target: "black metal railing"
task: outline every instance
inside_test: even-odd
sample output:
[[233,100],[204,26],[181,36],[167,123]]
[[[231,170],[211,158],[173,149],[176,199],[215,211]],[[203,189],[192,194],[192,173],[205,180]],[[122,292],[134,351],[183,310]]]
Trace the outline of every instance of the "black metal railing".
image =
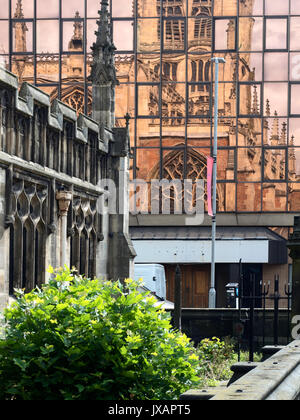
[[[258,349],[255,345],[256,328],[257,326],[255,313],[258,308],[262,313],[262,347],[266,346],[266,318],[267,312],[273,311],[272,317],[273,321],[272,336],[273,334],[273,345],[278,347],[280,338],[279,325],[280,321],[279,317],[280,313],[280,308],[284,308],[287,312],[286,323],[286,344],[291,343],[291,331],[290,327],[291,311],[291,302],[292,292],[290,283],[284,286],[284,294],[279,291],[280,280],[279,275],[276,274],[274,278],[274,293],[270,293],[271,287],[271,282],[266,283],[260,282],[261,287],[258,294],[256,288],[256,278],[255,274],[250,274],[250,291],[249,295],[244,295],[243,290],[243,277],[241,274],[238,294],[239,310],[239,315],[240,323],[247,327],[247,332],[249,352],[249,361],[253,363],[254,359],[255,348]],[[242,302],[245,301],[249,304],[249,317],[243,319],[242,310]],[[239,360],[241,351],[243,338],[241,334],[238,339],[238,344]],[[256,303],[259,301],[263,303],[259,307]],[[283,302],[287,303],[284,305],[279,305]],[[267,302],[271,302],[272,303],[267,305]]]

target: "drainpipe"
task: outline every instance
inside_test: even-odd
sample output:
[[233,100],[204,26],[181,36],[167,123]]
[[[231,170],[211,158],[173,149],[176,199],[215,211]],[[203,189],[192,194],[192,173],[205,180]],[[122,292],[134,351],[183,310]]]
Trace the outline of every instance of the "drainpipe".
[[56,198],[58,202],[59,210],[59,214],[61,218],[60,241],[60,266],[63,267],[68,264],[67,257],[67,219],[69,207],[72,200],[72,193],[68,191],[58,191],[56,194]]

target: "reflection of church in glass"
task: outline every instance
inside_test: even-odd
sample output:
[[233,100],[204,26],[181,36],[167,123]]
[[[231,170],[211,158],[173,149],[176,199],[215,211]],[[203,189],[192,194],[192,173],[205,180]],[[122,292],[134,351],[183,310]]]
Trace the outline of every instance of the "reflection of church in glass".
[[[138,116],[154,116],[151,121],[139,119],[137,147],[163,147],[163,162],[159,173],[155,149],[143,149],[137,158],[137,177],[150,181],[151,177],[180,178],[193,174],[194,179],[206,177],[205,158],[211,154],[212,122],[209,117],[213,114],[213,88],[211,84],[211,46],[224,51],[216,54],[225,58],[227,62],[221,70],[219,93],[219,142],[218,179],[224,181],[218,185],[219,211],[260,211],[263,197],[263,211],[287,211],[287,197],[289,197],[288,209],[293,211],[300,207],[300,185],[292,182],[300,181],[300,175],[296,170],[296,162],[293,133],[288,139],[287,124],[281,122],[268,99],[262,104],[262,84],[256,81],[256,73],[249,54],[236,54],[236,20],[230,18],[215,20],[215,29],[212,23],[212,1],[194,0],[189,2],[188,11],[185,1],[165,0],[161,11],[160,1],[144,0],[139,2],[138,17],[147,18],[138,22],[137,39],[139,56],[137,74],[138,84]],[[251,51],[255,18],[245,18],[239,37],[246,51]],[[235,16],[236,1],[215,1],[215,16]],[[253,0],[240,2],[240,13],[245,16],[252,16]],[[179,148],[177,152],[166,150],[174,147]],[[286,184],[287,179],[290,183],[288,196]],[[163,15],[163,20],[150,18]],[[235,208],[235,197],[237,193],[237,208]],[[161,83],[161,91],[156,83]],[[185,15],[192,16],[186,20]],[[161,115],[159,108],[161,102]]]
[[[288,136],[287,123],[281,123],[273,104],[267,99],[262,103],[262,84],[256,81],[256,72],[249,53],[236,54],[236,20],[228,18],[212,21],[212,0],[192,0],[188,2],[178,0],[138,0],[137,5],[137,66],[135,70],[133,56],[115,57],[120,84],[116,89],[116,115],[122,117],[128,112],[136,112],[136,177],[148,181],[154,178],[180,179],[185,178],[199,179],[206,178],[206,157],[211,155],[213,96],[211,57],[212,44],[222,52],[215,54],[224,56],[226,63],[221,69],[219,93],[219,140],[218,175],[218,199],[219,211],[233,212],[261,211],[261,198],[263,198],[263,211],[298,211],[300,206],[300,175],[297,171],[293,132]],[[31,57],[19,55],[13,63],[12,71],[23,81],[32,82],[35,70],[37,75],[37,83],[46,85],[53,82],[61,65],[62,72],[60,96],[57,88],[44,87],[52,100],[58,97],[81,113],[84,108],[84,67],[83,28],[78,12],[74,21],[74,33],[68,44],[68,54],[63,55],[60,64],[58,55],[41,54],[37,56],[36,70]],[[239,34],[239,42],[243,43],[244,51],[251,51],[253,36],[254,17],[245,18]],[[26,22],[14,22],[15,52],[26,52]],[[215,16],[234,16],[236,12],[236,0],[215,0]],[[253,0],[240,1],[240,15],[252,16]],[[14,19],[24,19],[21,3],[19,0]],[[129,87],[136,82],[137,99]],[[88,111],[91,107],[91,92],[89,92]]]
[[[83,25],[78,11],[74,18],[74,30],[73,35],[68,44],[68,54],[62,56],[61,65],[62,70],[61,91],[60,98],[71,107],[75,109],[79,112],[84,113],[84,66]],[[35,67],[34,62],[32,57],[27,55],[15,55],[13,63],[12,70],[19,78],[20,82],[25,81],[31,83],[34,79],[34,72],[36,71],[37,76],[36,80],[38,84],[46,85],[55,83],[59,70],[60,62],[59,55],[43,53],[38,55]],[[21,22],[14,22],[13,26],[14,30],[14,51],[19,54],[22,52],[27,52],[27,44],[26,35],[28,28],[25,21]],[[44,86],[43,88],[50,96],[52,101],[59,97],[58,88]],[[22,8],[22,0],[18,0],[16,10],[14,15],[14,19],[24,19],[25,17]],[[88,95],[88,112],[91,113],[91,92]]]

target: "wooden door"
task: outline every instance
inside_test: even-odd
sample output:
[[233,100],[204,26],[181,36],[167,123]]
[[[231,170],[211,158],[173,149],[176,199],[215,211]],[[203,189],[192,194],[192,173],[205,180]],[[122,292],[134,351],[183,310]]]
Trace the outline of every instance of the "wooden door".
[[[210,269],[210,265],[181,265],[182,281],[182,304],[183,308],[207,308],[208,306],[209,285]],[[174,302],[174,287],[175,271],[176,267],[173,265],[166,265],[167,291],[167,300]]]

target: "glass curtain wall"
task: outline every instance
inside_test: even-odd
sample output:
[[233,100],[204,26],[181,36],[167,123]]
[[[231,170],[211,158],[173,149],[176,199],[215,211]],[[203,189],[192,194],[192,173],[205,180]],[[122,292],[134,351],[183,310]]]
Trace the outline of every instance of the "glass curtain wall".
[[[116,110],[117,126],[125,126],[124,115],[128,112],[131,116],[132,177],[149,182],[153,179],[206,179],[207,158],[212,152],[214,98],[214,75],[210,59],[214,56],[225,58],[226,64],[220,67],[219,105],[218,210],[222,212],[299,212],[300,206],[300,92],[300,1],[294,0],[110,0],[113,39],[117,48],[116,65],[120,83],[116,92]],[[90,72],[91,52],[90,47],[95,40],[96,23],[100,0],[48,0],[45,8],[45,0],[2,0],[0,12],[0,64],[17,74],[20,80],[38,85],[50,95],[52,100],[57,98],[76,108],[78,112],[91,113],[91,90],[87,78]]]

